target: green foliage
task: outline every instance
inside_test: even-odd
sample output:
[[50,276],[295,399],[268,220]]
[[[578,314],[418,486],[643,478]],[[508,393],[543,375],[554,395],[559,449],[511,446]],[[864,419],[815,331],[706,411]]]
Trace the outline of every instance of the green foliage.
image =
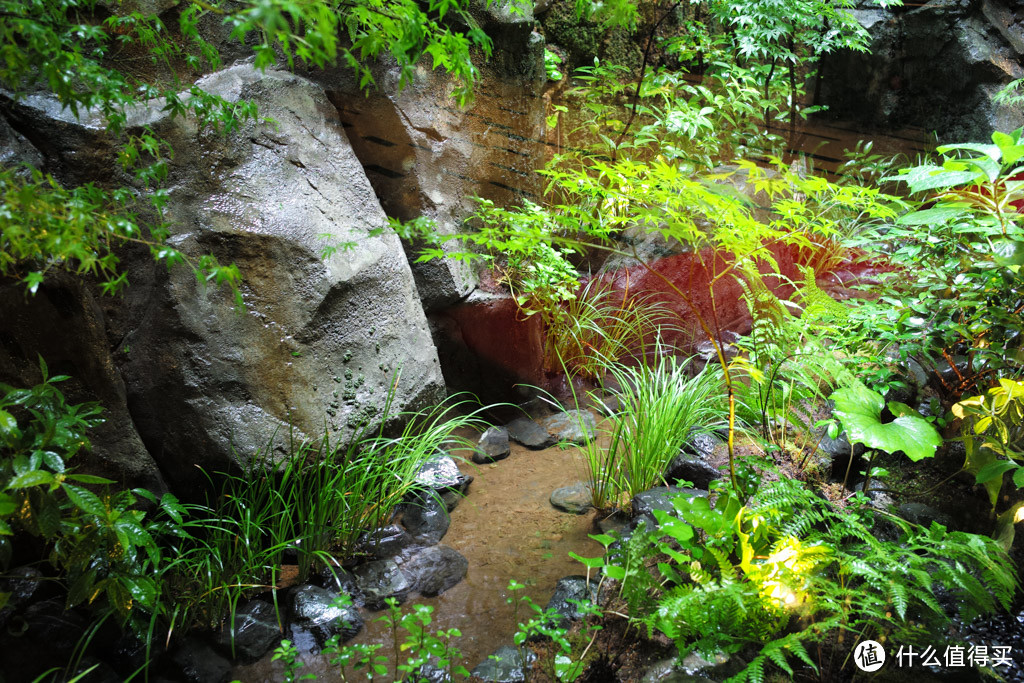
[[[552,665],[555,678],[560,681],[574,681],[583,671],[583,660],[572,661],[572,645],[567,636],[568,630],[565,618],[552,608],[541,608],[527,595],[516,595],[526,587],[515,580],[510,580],[507,589],[510,594],[506,599],[507,603],[513,606],[513,621],[518,628],[513,636],[513,643],[519,649],[522,662],[528,662],[526,645],[529,640],[550,639],[561,652],[555,655]],[[600,610],[591,601],[575,601],[577,607],[584,616],[600,614]],[[525,605],[532,615],[527,621],[520,621],[520,608]],[[595,633],[601,627],[587,626],[587,633]],[[523,667],[529,680],[528,666]]]
[[595,436],[584,443],[582,449],[594,506],[599,509],[617,506],[622,500],[663,483],[664,473],[669,463],[692,436],[691,430],[706,431],[723,421],[726,410],[720,379],[712,372],[704,371],[691,378],[685,361],[664,354],[664,349],[659,346],[655,351],[655,361],[642,360],[636,367],[602,361],[606,386],[614,386],[619,408],[609,418],[610,425],[603,429],[607,443]]
[[549,49],[545,49],[544,56],[544,60],[545,70],[548,80],[556,82],[562,80],[563,76],[560,66],[563,60],[558,54]]
[[[885,518],[897,531],[896,541],[879,541],[874,530],[876,514],[862,497],[841,511],[798,482],[780,479],[761,488],[748,508],[727,488],[721,489],[713,507],[706,498],[676,497],[674,514],[655,512],[660,526],[651,532],[641,527],[624,546],[626,552],[586,561],[588,567],[601,567],[605,575],[622,582],[620,591],[629,598],[631,620],[674,639],[682,657],[695,650],[705,654],[734,653],[753,645],[759,652],[733,680],[765,681],[767,665],[773,664],[792,677],[795,659],[817,672],[817,662],[808,655],[807,646],[847,633],[868,637],[885,637],[897,643],[933,643],[951,618],[938,603],[940,591],[953,591],[960,618],[968,621],[978,615],[1009,607],[1018,581],[1009,559],[992,539],[948,530],[936,524],[926,530],[896,518]],[[628,558],[659,556],[657,567],[647,567]],[[607,546],[612,538],[594,537]]]
[[965,468],[975,475],[976,483],[985,485],[993,510],[998,502],[1005,472],[1012,472],[1012,481],[1017,488],[1024,488],[1024,468],[1018,463],[1024,456],[1020,449],[1024,435],[1024,381],[1000,379],[998,385],[991,388],[984,394],[967,398],[954,405],[951,410],[955,417],[963,420],[962,431],[967,454]]
[[303,667],[303,663],[298,660],[298,651],[294,644],[288,639],[284,639],[273,652],[271,661],[282,661],[284,666],[283,679],[283,683],[295,683],[301,680],[316,680],[315,674],[298,674],[299,670]]
[[690,379],[686,363],[661,354],[653,364],[644,363],[637,367],[610,366],[609,373],[621,388],[618,394],[619,410],[611,419],[624,436],[618,464],[624,492],[632,496],[662,483],[665,469],[691,435],[691,429],[707,430],[722,422],[725,409],[720,383],[713,373],[705,371]]
[[[744,352],[731,361],[730,368],[735,376],[734,389],[737,417],[750,426],[759,426],[764,441],[784,449],[788,444],[788,435],[795,427],[806,435],[812,432],[807,409],[824,399],[831,388],[850,378],[819,338],[847,316],[846,308],[817,287],[814,268],[804,268],[805,277],[794,296],[799,302],[783,301],[762,287],[755,291],[743,283],[743,298],[751,314],[752,329],[749,335],[737,340],[736,345]],[[800,311],[799,318],[790,310]]]
[[[118,293],[127,283],[127,273],[118,271],[119,257],[112,247],[119,244],[136,243],[147,246],[156,260],[165,262],[169,267],[179,263],[188,263],[199,281],[228,285],[234,291],[237,304],[241,306],[240,275],[235,265],[222,266],[209,254],[193,262],[179,251],[165,242],[170,232],[165,225],[146,225],[137,212],[138,198],[126,189],[107,191],[91,183],[70,189],[63,188],[52,176],[30,168],[26,174],[14,168],[0,166],[0,275],[20,279],[31,294],[35,294],[49,272],[61,268],[97,277],[105,294]],[[158,191],[151,196],[153,206],[160,212],[167,198],[166,192]]]
[[545,358],[548,366],[560,369],[571,375],[595,378],[604,376],[609,366],[633,357],[643,358],[651,341],[673,327],[673,312],[652,297],[630,296],[628,292],[617,293],[603,280],[594,277],[566,303],[558,315],[553,317],[547,328]]
[[[458,629],[430,631],[434,607],[415,603],[404,614],[396,600],[388,597],[384,614],[376,620],[389,628],[393,648],[394,680],[424,681],[424,671],[433,666],[450,681],[454,676],[469,677],[469,671],[461,664],[462,654],[452,643],[452,639],[462,637]],[[342,681],[348,681],[349,667],[355,673],[365,670],[362,677],[372,680],[377,676],[387,677],[389,671],[386,658],[377,654],[384,646],[379,644],[342,644],[336,634],[327,643],[324,652],[332,665],[337,667]],[[351,607],[351,599],[343,594],[334,604],[340,607]]]
[[853,313],[851,330],[877,342],[885,350],[896,351],[903,362],[914,357],[940,381],[947,406],[966,393],[991,383],[991,378],[1017,375],[1022,368],[1021,340],[1023,303],[1020,293],[1023,235],[1017,208],[1024,197],[1021,160],[1024,153],[1020,130],[1010,134],[995,133],[993,143],[940,146],[941,164],[932,163],[908,168],[886,179],[905,182],[912,193],[923,195],[919,210],[906,213],[894,225],[865,231],[854,243],[874,251],[884,251],[899,269],[885,281],[888,292],[874,301],[860,301]]
[[[869,448],[891,453],[902,452],[915,462],[934,455],[936,449],[943,441],[935,428],[910,407],[897,402],[886,403],[881,395],[860,384],[839,389],[830,397],[835,403],[835,415],[841,420],[851,444],[860,443]],[[887,407],[895,417],[891,422],[882,422],[882,412]]]
[[176,586],[178,622],[216,625],[234,610],[240,598],[255,591],[273,589],[286,550],[297,552],[300,578],[305,579],[316,565],[336,566],[334,557],[351,558],[361,537],[389,521],[396,506],[423,490],[417,479],[423,464],[445,446],[471,444],[451,434],[457,428],[481,425],[475,414],[455,415],[458,404],[450,402],[407,418],[402,434],[389,439],[380,432],[357,434],[348,446],[332,445],[327,435],[315,442],[289,443],[289,452],[283,459],[275,456],[275,440],[250,458],[247,470],[240,475],[223,474],[221,492],[204,512],[197,509],[187,526],[193,535],[175,543],[175,559],[168,568],[166,580]]
[[[99,406],[93,403],[68,405],[56,384],[70,379],[63,375],[50,376],[45,362],[40,358],[42,383],[25,390],[0,384],[0,569],[7,569],[16,543],[29,535],[45,542],[49,560],[67,589],[67,606],[87,605],[101,616],[111,612],[140,633],[160,610],[161,585],[156,575],[167,566],[156,537],[169,533],[181,533],[183,508],[171,493],[158,498],[145,490],[127,491],[92,490],[113,483],[105,478],[73,472],[67,461],[91,447],[86,432],[101,422]],[[164,520],[156,521],[135,507],[139,496],[151,502]],[[7,601],[7,594],[0,594],[0,604]]]
[[1024,103],[1024,93],[1020,92],[1024,84],[1024,79],[1015,79],[1001,88],[994,96],[993,100],[998,103],[1008,106],[1016,106]]

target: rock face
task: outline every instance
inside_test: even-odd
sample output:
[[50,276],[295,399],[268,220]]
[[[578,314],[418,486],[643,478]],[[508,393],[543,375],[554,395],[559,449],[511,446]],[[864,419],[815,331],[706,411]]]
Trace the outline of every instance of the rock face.
[[636,494],[631,501],[631,509],[634,527],[642,519],[647,521],[653,527],[657,527],[658,523],[653,513],[658,510],[675,515],[675,508],[672,502],[673,497],[681,495],[687,497],[708,497],[708,492],[695,489],[682,488],[674,486],[665,487],[661,486]]
[[[533,171],[543,164],[545,112],[540,90],[545,82],[543,63],[543,37],[533,32],[534,20],[529,10],[511,15],[503,4],[481,5],[476,18],[494,41],[493,59],[480,69],[480,80],[474,88],[475,98],[470,107],[458,108],[450,97],[451,85],[449,78],[421,63],[411,83],[399,89],[400,69],[382,63],[373,70],[378,89],[362,93],[350,69],[340,68],[309,75],[321,83],[340,112],[349,137],[388,216],[405,221],[422,216],[432,219],[441,235],[457,233],[466,217],[476,209],[475,196],[505,205],[524,197],[538,199],[540,178]],[[440,310],[466,297],[478,284],[474,271],[462,260],[446,258],[416,264],[416,243],[409,243],[411,264],[427,312]]]
[[[245,275],[245,314],[235,311],[223,292],[199,289],[190,273],[178,268],[156,287],[128,341],[143,350],[130,358],[124,369],[135,421],[165,455],[215,463],[233,445],[242,458],[275,439],[286,439],[288,421],[310,436],[322,431],[326,414],[329,431],[344,438],[367,423],[378,423],[396,372],[400,372],[393,410],[418,409],[444,394],[440,366],[399,240],[395,235],[368,236],[368,231],[382,227],[386,220],[341,127],[336,113],[318,87],[296,76],[239,66],[207,77],[199,85],[228,99],[251,98],[276,124],[250,124],[224,140],[213,141],[181,124],[174,130],[190,157],[175,161],[169,210],[172,223],[182,227],[178,246],[196,255],[211,250],[222,262],[235,262]],[[324,234],[332,244],[353,243],[322,260]]]
[[520,417],[515,419],[506,426],[509,436],[513,440],[533,450],[540,450],[551,446],[556,442],[548,432],[533,420],[525,417]]
[[517,648],[508,645],[499,647],[488,659],[483,661],[472,670],[471,675],[479,679],[496,683],[517,683],[528,680],[524,669],[534,662],[536,656],[530,649],[526,648],[526,660],[524,664],[522,652]]
[[599,604],[598,595],[599,581],[592,578],[589,582],[585,576],[575,575],[564,577],[558,581],[554,592],[546,607],[547,610],[552,610],[557,613],[556,626],[561,627],[567,627],[569,621],[578,620],[586,616],[586,611],[581,609],[580,602],[589,602],[595,605]]
[[993,130],[1009,131],[1024,124],[1024,108],[999,105],[992,98],[1002,85],[1024,75],[1020,60],[1024,50],[1024,11],[1019,4],[1005,0],[984,0],[970,3],[932,0],[912,9],[897,8],[883,10],[866,3],[852,13],[871,35],[870,54],[845,52],[829,56],[824,63],[821,98],[833,114],[891,128],[910,124],[938,132],[947,141],[973,140],[987,142]]
[[[149,124],[178,150],[168,180],[167,218],[173,232],[171,242],[193,260],[211,252],[223,263],[236,263],[243,276],[244,310],[237,310],[224,289],[200,287],[186,266],[167,271],[144,254],[130,264],[124,309],[107,311],[108,335],[112,333],[132,419],[142,439],[171,483],[182,484],[200,467],[219,472],[272,443],[278,448],[289,439],[289,422],[299,438],[319,435],[325,427],[341,442],[364,424],[378,425],[391,386],[400,370],[392,407],[395,412],[418,408],[438,400],[445,392],[440,367],[402,246],[397,236],[367,234],[386,225],[386,217],[345,135],[336,110],[317,85],[294,75],[239,65],[204,78],[198,85],[231,101],[250,98],[273,123],[248,123],[228,135],[197,129],[193,121],[168,119],[157,107],[136,113],[134,124]],[[42,149],[58,168],[73,169],[74,151],[61,149],[62,142],[102,139],[97,121],[69,122],[35,100],[14,105],[12,119],[54,129],[53,149]],[[322,259],[324,246],[340,246],[334,254]],[[87,145],[94,158],[104,147]]]
[[153,491],[165,490],[166,486],[157,464],[151,456],[131,421],[125,384],[115,364],[117,346],[112,354],[108,340],[101,303],[79,278],[58,273],[46,280],[34,297],[26,297],[22,283],[0,285],[0,381],[18,387],[29,387],[41,381],[38,354],[46,360],[51,375],[66,374],[72,378],[55,386],[64,394],[68,405],[97,400],[104,409],[103,423],[88,432],[93,450],[77,454],[68,465],[135,487],[141,486]]

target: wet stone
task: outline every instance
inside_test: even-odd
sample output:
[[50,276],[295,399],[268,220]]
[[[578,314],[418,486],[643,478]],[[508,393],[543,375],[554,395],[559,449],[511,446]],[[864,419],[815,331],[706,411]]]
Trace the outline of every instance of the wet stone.
[[[447,512],[453,511],[462,500],[464,496],[464,494],[454,490],[448,490],[440,493],[441,500],[444,504]],[[469,481],[472,481],[473,477],[468,477]]]
[[37,568],[24,566],[10,570],[0,582],[0,591],[10,593],[7,604],[12,607],[27,604],[31,599],[41,582],[42,574]]
[[[520,683],[526,680],[523,658],[519,650],[511,646],[502,646],[492,654],[490,658],[480,663],[472,670],[471,675],[485,681],[491,681],[495,683]],[[536,656],[531,651],[527,649],[527,664],[532,664]]]
[[561,578],[558,582],[554,592],[545,609],[556,611],[560,618],[556,625],[560,627],[568,626],[565,622],[583,618],[584,614],[577,603],[572,601],[587,601],[597,605],[599,581],[593,580],[588,582],[585,576],[574,575]]
[[552,492],[549,500],[552,506],[559,510],[573,514],[583,514],[592,508],[592,490],[590,484],[585,482],[577,482],[569,486],[559,488]]
[[[866,492],[870,505],[875,508],[881,510],[888,510],[895,505],[894,499],[887,493],[881,490],[881,484],[876,480],[872,480],[872,488]],[[864,482],[860,482],[854,486],[854,491],[864,492]]]
[[363,628],[363,622],[355,608],[335,605],[334,601],[341,595],[313,585],[305,585],[295,590],[292,596],[292,606],[291,610],[293,625],[311,632],[319,648],[323,648],[327,640],[337,634],[343,642],[352,638]]
[[490,463],[506,458],[510,454],[509,433],[504,427],[490,427],[480,437],[478,449],[474,451],[472,458],[475,463],[480,464]]
[[641,683],[706,683],[709,679],[689,674],[685,674],[675,669],[678,659],[673,657],[657,661],[651,664],[641,679]]
[[171,655],[171,660],[179,670],[184,681],[191,683],[219,683],[227,680],[232,665],[228,659],[217,654],[209,645],[194,638],[186,637],[179,647]]
[[407,678],[404,680],[408,683],[416,682],[414,683],[448,683],[452,680],[446,671],[431,663],[423,665],[418,669],[414,678]]
[[437,491],[455,490],[464,491],[473,478],[462,474],[453,458],[446,453],[438,452],[424,462],[416,478],[416,483],[424,487]]
[[86,624],[80,612],[66,610],[64,602],[56,597],[27,606],[24,613],[25,627],[21,640],[31,639],[33,646],[44,647],[46,652],[61,661],[69,655],[85,632]]
[[704,457],[687,452],[682,452],[670,462],[665,474],[665,479],[671,483],[678,480],[691,482],[695,488],[707,490],[711,482],[721,478],[721,472],[706,461]]
[[32,567],[18,567],[10,571],[5,579],[0,580],[0,592],[9,593],[7,604],[0,610],[0,628],[4,627],[10,618],[15,612],[16,608],[29,602],[39,586],[42,579],[42,574],[39,570]]
[[689,437],[682,447],[682,451],[703,459],[709,459],[713,455],[716,447],[723,443],[713,433],[691,430]]
[[144,640],[130,633],[124,633],[111,645],[110,660],[122,677],[122,680],[126,680],[146,663],[146,661],[156,653],[148,649]]
[[400,555],[417,543],[409,532],[397,524],[392,524],[367,533],[359,541],[358,550],[369,555],[375,559],[384,559]]
[[425,549],[410,558],[401,565],[400,570],[409,580],[416,591],[427,597],[434,597],[457,585],[465,576],[468,570],[468,560],[456,550],[446,546],[435,546]]
[[521,416],[509,423],[506,428],[509,438],[526,447],[535,450],[540,450],[552,446],[556,441],[546,430],[533,420]]
[[412,583],[396,562],[390,559],[373,561],[360,565],[352,570],[358,598],[371,610],[379,610],[385,607],[385,599],[391,597],[403,602],[413,588]]
[[826,433],[822,438],[818,448],[835,458],[849,458],[852,452],[853,457],[860,457],[866,450],[864,445],[859,443],[851,446],[845,431],[839,434],[835,439],[830,438]]
[[433,545],[439,542],[446,534],[450,525],[450,517],[447,510],[447,505],[433,496],[429,495],[407,504],[402,517],[402,524],[417,544]]
[[956,530],[957,526],[954,520],[951,516],[923,503],[916,503],[913,502],[900,505],[897,510],[897,514],[904,519],[914,524],[917,524],[929,529],[933,521],[945,526],[947,530]]
[[620,538],[624,538],[629,535],[630,520],[627,514],[621,510],[616,510],[611,514],[597,520],[597,524],[598,528],[602,534],[611,535],[616,535]]
[[596,419],[593,413],[588,410],[572,410],[555,414],[540,421],[540,424],[556,442],[565,442],[577,444],[581,444],[588,440],[593,439],[596,433]]
[[674,486],[666,487],[656,487],[633,496],[631,503],[632,517],[635,525],[639,519],[646,519],[651,525],[658,526],[653,513],[655,509],[674,514],[675,510],[671,500],[677,495],[682,495],[690,497],[707,497],[709,492],[696,489],[684,488]]
[[236,612],[233,623],[234,635],[232,644],[232,620],[228,618],[221,630],[215,636],[215,644],[228,654],[234,653],[235,657],[244,661],[255,661],[268,652],[281,638],[275,607],[269,603],[262,600],[252,600]]

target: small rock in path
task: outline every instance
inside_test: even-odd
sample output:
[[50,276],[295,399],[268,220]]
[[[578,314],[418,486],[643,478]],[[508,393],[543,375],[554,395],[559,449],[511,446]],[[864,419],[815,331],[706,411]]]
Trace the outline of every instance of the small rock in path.
[[577,482],[571,485],[554,490],[550,497],[550,502],[553,507],[562,511],[574,514],[583,514],[592,508],[592,493],[591,484],[584,482]]

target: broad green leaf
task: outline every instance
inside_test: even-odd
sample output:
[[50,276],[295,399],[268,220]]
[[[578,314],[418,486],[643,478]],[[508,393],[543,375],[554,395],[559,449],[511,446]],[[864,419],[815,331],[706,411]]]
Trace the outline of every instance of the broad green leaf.
[[613,565],[605,565],[604,570],[605,574],[611,579],[620,581],[624,580],[626,576],[626,572],[625,568]]
[[928,190],[953,187],[973,182],[977,179],[978,173],[971,171],[951,171],[941,167],[930,165],[923,165],[902,172],[898,175],[885,177],[881,181],[899,181],[906,182],[912,192],[922,192]]
[[107,485],[115,483],[114,481],[103,477],[93,475],[81,474],[73,474],[68,475],[67,479],[80,483],[87,484],[92,484]]
[[1001,480],[1003,474],[1008,471],[1017,467],[1015,462],[1003,460],[996,460],[985,465],[976,473],[976,483],[981,484],[994,480]]
[[7,434],[17,434],[17,420],[9,413],[0,409],[0,433]]
[[56,452],[50,451],[42,451],[41,454],[42,462],[53,471],[59,473],[64,471],[65,467],[64,461]]
[[1001,152],[1000,148],[997,144],[977,143],[958,143],[954,144],[943,145],[936,148],[939,153],[944,154],[956,150],[964,150],[978,152],[984,155],[993,161],[998,161],[1001,156]]
[[861,385],[838,389],[831,397],[835,404],[835,413],[841,420],[851,443],[861,443],[868,447],[891,453],[902,451],[914,462],[933,455],[943,440],[933,426],[921,417],[902,416],[889,423],[881,423],[881,413],[886,401],[881,395]]
[[897,220],[897,224],[902,225],[914,226],[921,225],[938,225],[963,216],[968,213],[966,207],[954,206],[942,206],[914,212],[903,215]]
[[54,496],[37,489],[36,494],[32,496],[31,514],[39,534],[46,538],[51,538],[60,532],[62,519],[61,507]]
[[[965,467],[966,471],[977,474],[991,463],[998,461],[998,453],[991,449],[977,444],[973,439],[966,440],[967,456]],[[995,508],[1002,485],[1001,480],[989,480],[984,484],[989,495],[991,507]]]
[[158,592],[155,584],[153,580],[145,577],[135,577],[133,578],[124,578],[123,581],[134,601],[147,609],[152,609],[155,603]]
[[54,480],[53,475],[49,472],[38,470],[31,470],[13,478],[6,487],[6,489],[15,489],[52,484]]
[[1002,239],[993,242],[993,259],[997,265],[1005,267],[1024,265],[1024,242],[1006,239]]
[[895,401],[891,401],[887,403],[887,407],[894,417],[909,416],[920,416],[920,414],[913,408],[904,403]]
[[588,558],[582,557],[573,552],[569,552],[569,556],[589,568],[601,568],[604,564],[604,558],[599,557],[597,558]]
[[68,484],[64,484],[63,488],[71,501],[80,509],[87,513],[100,517],[106,517],[107,513],[106,508],[100,498],[90,491],[86,489]]
[[0,518],[8,516],[14,513],[17,508],[14,498],[7,494],[0,493]]
[[73,607],[89,600],[96,580],[96,571],[93,569],[82,574],[68,589],[67,601],[68,607]]
[[997,518],[996,524],[993,536],[1002,548],[1008,552],[1011,550],[1015,536],[1015,526],[1017,522],[1017,515],[1024,503],[1017,503]]

